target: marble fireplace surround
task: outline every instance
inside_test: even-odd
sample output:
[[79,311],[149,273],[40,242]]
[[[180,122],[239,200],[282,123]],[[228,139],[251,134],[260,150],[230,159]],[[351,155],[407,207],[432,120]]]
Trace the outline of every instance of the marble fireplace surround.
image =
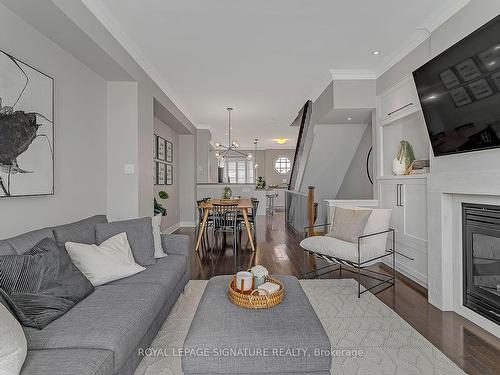
[[462,217],[461,206],[462,202],[469,203],[500,205],[500,170],[484,170],[482,171],[472,171],[431,173],[428,177],[428,297],[430,303],[444,311],[454,311],[500,338],[500,326],[463,306],[462,285]]

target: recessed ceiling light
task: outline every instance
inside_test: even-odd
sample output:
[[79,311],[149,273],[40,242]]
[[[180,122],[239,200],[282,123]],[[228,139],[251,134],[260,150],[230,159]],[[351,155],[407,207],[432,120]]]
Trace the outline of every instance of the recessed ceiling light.
[[372,54],[374,55],[378,55],[382,53],[381,51],[377,50],[375,51],[373,51]]
[[352,119],[352,117],[347,117],[346,119],[349,121],[353,120]]

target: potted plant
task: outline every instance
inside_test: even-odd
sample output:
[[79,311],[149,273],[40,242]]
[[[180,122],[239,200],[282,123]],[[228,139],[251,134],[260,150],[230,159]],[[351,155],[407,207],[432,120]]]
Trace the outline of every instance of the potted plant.
[[[167,211],[166,210],[161,204],[157,202],[156,198],[154,198],[154,215],[162,214],[160,215],[165,216],[167,215]],[[169,197],[168,193],[164,191],[160,191],[158,194],[158,197],[163,200],[165,200],[169,198]]]
[[265,189],[266,187],[266,183],[263,177],[261,176],[260,175],[257,179],[256,184],[256,188],[259,189]]
[[231,199],[232,195],[232,191],[230,187],[224,187],[223,195],[222,199]]

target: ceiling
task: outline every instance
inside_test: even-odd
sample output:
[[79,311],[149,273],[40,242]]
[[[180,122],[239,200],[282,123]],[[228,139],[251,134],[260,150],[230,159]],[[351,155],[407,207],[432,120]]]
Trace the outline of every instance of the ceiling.
[[[433,22],[445,10],[465,1],[403,0],[252,0],[83,0],[90,10],[102,12],[110,22],[105,25],[153,78],[159,77],[175,95],[176,101],[197,126],[211,129],[214,142],[225,142],[227,137],[227,106],[233,107],[233,139],[238,140],[243,148],[253,147],[253,138],[259,138],[260,147],[294,148],[298,128],[289,126],[306,100],[316,98],[331,80],[330,69],[380,71],[422,26]],[[280,136],[291,140],[283,146],[279,146],[272,140]],[[383,51],[378,56],[371,53],[376,50]]]

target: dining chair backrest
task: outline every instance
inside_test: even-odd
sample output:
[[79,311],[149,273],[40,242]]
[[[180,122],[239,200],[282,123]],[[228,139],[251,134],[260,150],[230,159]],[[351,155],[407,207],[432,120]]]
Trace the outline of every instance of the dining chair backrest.
[[259,203],[259,202],[256,198],[252,198],[251,200],[252,204],[252,212],[251,216],[254,217],[257,215],[257,211]]
[[237,204],[225,205],[213,204],[213,217],[214,225],[215,229],[230,230],[235,230],[237,223],[237,219],[239,210],[237,208]]

